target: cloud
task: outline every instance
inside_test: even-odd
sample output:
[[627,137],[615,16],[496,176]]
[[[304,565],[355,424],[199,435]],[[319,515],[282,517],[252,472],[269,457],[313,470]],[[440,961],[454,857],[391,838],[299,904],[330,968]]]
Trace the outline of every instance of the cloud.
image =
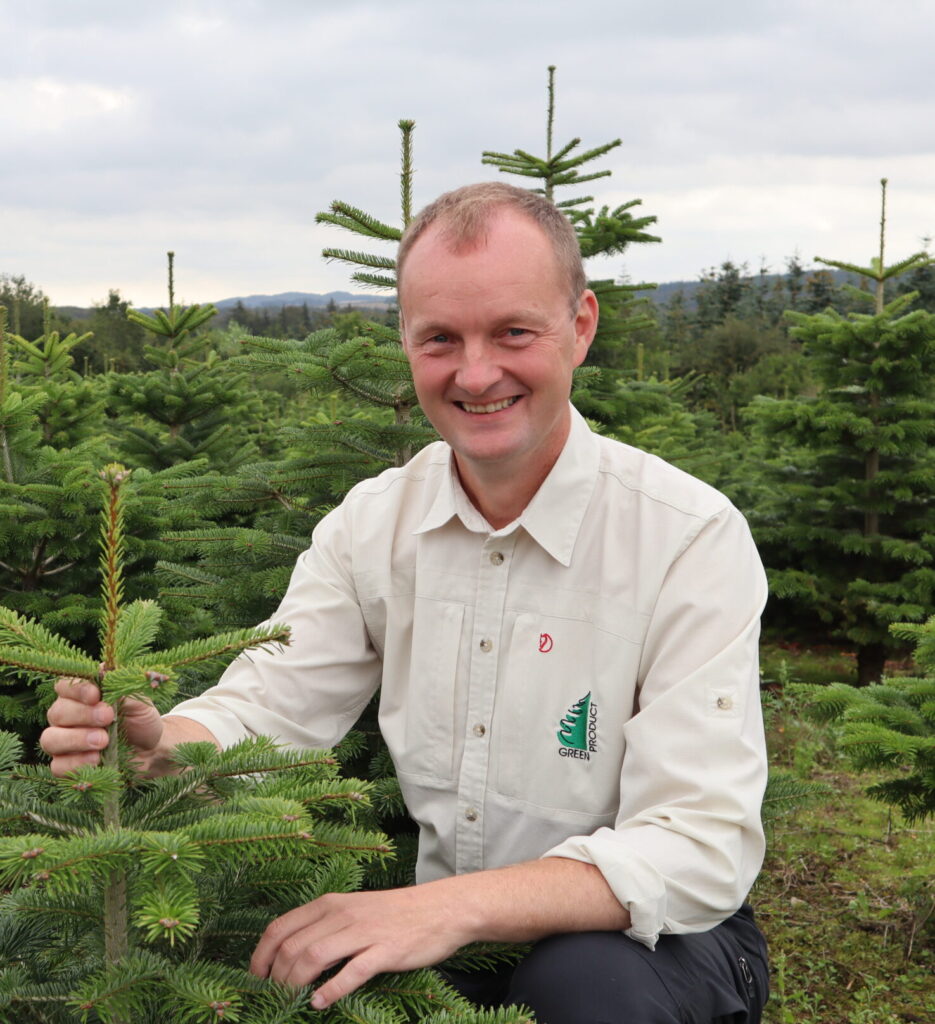
[[448,187],[499,175],[479,162],[483,149],[545,151],[546,65],[558,65],[557,145],[579,135],[589,147],[620,136],[624,144],[601,161],[615,176],[593,185],[601,202],[642,195],[666,242],[627,254],[634,276],[689,276],[732,253],[738,260],[810,251],[817,236],[845,250],[856,242],[881,174],[893,177],[893,242],[932,230],[931,160],[935,152],[935,100],[930,85],[930,42],[935,14],[927,0],[892,0],[885,9],[866,0],[786,0],[646,3],[581,0],[574,10],[553,0],[479,0],[470,6],[441,0],[343,0],[339,6],[293,0],[172,0],[144,5],[95,0],[69,4],[37,1],[2,8],[11,39],[0,74],[0,126],[9,154],[0,166],[4,272],[24,272],[53,295],[87,302],[117,285],[143,304],[159,300],[163,249],[187,247],[189,273],[216,297],[235,292],[344,286],[347,271],[316,263],[324,229],[313,226],[314,213],[340,197],[391,221],[399,220],[397,119],[415,117],[416,201],[421,204]]

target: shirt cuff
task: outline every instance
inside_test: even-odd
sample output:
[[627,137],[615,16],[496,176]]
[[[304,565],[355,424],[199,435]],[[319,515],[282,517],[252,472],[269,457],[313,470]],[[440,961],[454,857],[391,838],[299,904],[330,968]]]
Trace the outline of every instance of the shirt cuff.
[[612,829],[602,828],[588,836],[572,836],[545,853],[542,857],[561,857],[595,865],[600,871],[619,902],[630,914],[630,927],[623,933],[652,950],[665,925],[666,911],[666,889],[664,877],[648,862],[618,841]]

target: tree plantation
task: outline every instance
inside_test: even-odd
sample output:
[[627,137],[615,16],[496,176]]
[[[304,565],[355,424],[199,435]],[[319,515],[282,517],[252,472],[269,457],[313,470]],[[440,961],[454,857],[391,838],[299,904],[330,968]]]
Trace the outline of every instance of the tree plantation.
[[[174,294],[186,260],[168,253],[166,305],[152,312],[135,310],[117,291],[85,317],[56,309],[37,286],[11,274],[0,279],[0,681],[0,1020],[11,1022],[355,1022],[454,1021],[501,1024],[533,1019],[522,1009],[478,1011],[431,970],[381,977],[323,1012],[309,1009],[309,990],[289,990],[246,973],[250,953],[271,918],[322,893],[411,882],[416,838],[371,708],[335,751],[284,750],[264,737],[219,753],[205,743],[178,748],[179,775],[144,779],[128,755],[119,724],[121,699],[144,696],[163,709],[210,686],[237,652],[289,643],[288,623],[269,622],[312,529],[357,481],[406,462],[436,435],[419,407],[400,342],[395,304],[395,246],[414,212],[413,121],[401,121],[400,216],[389,225],[342,199],[317,218],[348,230],[362,249],[328,249],[323,256],[348,264],[353,286],[382,289],[386,309],[286,307],[272,315],[240,306],[222,319],[212,304],[179,305]],[[775,755],[764,815],[775,837],[834,790],[829,763],[885,810],[891,826],[923,837],[935,811],[935,262],[926,253],[886,255],[886,180],[878,209],[852,212],[880,229],[873,258],[840,252],[809,270],[794,256],[780,273],[726,262],[677,287],[595,280],[601,325],[586,365],[577,371],[572,400],[596,431],[658,455],[725,492],[748,519],[768,573],[772,593],[764,619],[763,699]],[[483,153],[482,162],[551,197],[573,223],[585,258],[659,244],[664,227],[634,199],[614,207],[599,201],[602,160],[620,141],[592,146],[553,140],[554,82],[550,71],[544,152]],[[925,995],[911,971],[931,964],[931,845],[908,872],[912,940],[904,942],[905,991],[879,1017],[859,1016],[867,972],[832,1005],[795,1003],[795,956],[769,930],[774,862],[765,868],[766,931],[782,969],[767,1020],[923,1020]],[[98,682],[117,715],[105,764],[54,779],[36,745],[55,679],[64,674]],[[516,948],[486,943],[463,950],[451,962],[462,968],[512,962]],[[807,765],[787,747],[790,735],[823,736]],[[799,651],[835,661],[814,677],[796,669]]]

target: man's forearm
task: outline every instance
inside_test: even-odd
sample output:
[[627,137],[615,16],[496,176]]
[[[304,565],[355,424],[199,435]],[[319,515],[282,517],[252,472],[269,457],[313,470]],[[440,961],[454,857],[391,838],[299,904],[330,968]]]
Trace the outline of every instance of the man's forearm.
[[453,903],[467,918],[467,925],[476,940],[519,942],[532,941],[551,934],[596,930],[626,930],[630,925],[630,914],[621,905],[598,869],[593,865],[562,857],[551,857],[506,867],[457,876],[426,884],[448,889]]
[[512,866],[442,879],[407,888],[323,896],[280,917],[267,928],[251,960],[251,972],[296,987],[316,981],[323,971],[343,962],[341,969],[318,989],[311,1004],[317,1009],[324,1008],[381,972],[408,970],[439,963],[460,947],[477,940],[524,942],[557,933],[596,930],[612,931],[629,928],[629,918],[594,865],[555,857]]

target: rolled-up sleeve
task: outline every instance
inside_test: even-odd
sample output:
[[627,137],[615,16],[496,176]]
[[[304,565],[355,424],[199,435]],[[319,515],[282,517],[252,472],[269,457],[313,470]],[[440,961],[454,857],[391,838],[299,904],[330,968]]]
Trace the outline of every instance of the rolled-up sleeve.
[[660,933],[696,932],[711,929],[740,907],[761,866],[765,845],[759,812],[768,771],[759,694],[758,653],[759,617],[766,600],[766,579],[746,522],[730,505],[702,524],[671,563],[655,600],[643,647],[636,713],[623,725],[625,751],[622,763],[619,812],[614,825],[587,835],[572,836],[544,854],[595,864],[632,919],[627,934],[652,949]]
[[291,644],[278,650],[259,650],[243,653],[229,665],[217,684],[199,696],[176,705],[169,714],[193,719],[208,728],[224,748],[250,736],[272,735],[285,745],[327,749],[342,740],[380,684],[381,662],[372,645],[358,604],[350,568],[350,535],[341,508],[328,515],[315,529],[312,546],[297,560],[286,595],[270,621],[291,627]]

